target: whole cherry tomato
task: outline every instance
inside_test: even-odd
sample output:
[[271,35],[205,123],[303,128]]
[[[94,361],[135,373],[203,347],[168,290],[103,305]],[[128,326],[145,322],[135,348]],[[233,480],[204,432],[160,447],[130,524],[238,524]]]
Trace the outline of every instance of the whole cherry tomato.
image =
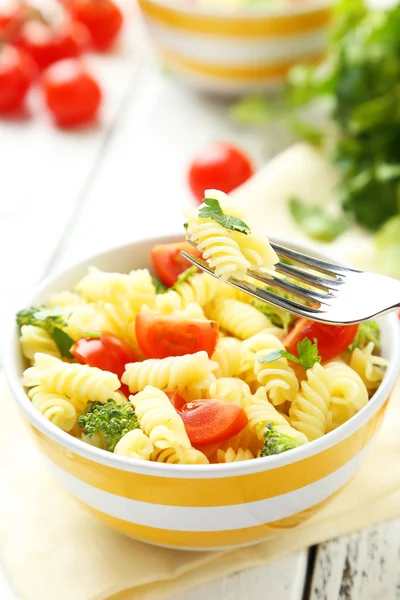
[[10,45],[5,45],[0,47],[0,113],[3,114],[19,111],[22,107],[27,93],[35,76],[36,71],[35,66],[30,56],[23,51]]
[[59,25],[52,26],[37,20],[28,20],[22,27],[17,44],[31,55],[40,70],[44,69],[56,62],[65,59],[78,57],[88,47],[89,41],[89,35],[85,27],[81,23],[65,22]]
[[95,120],[101,103],[102,97],[101,89],[96,81],[86,70],[80,62],[66,59],[53,65],[42,75],[41,84],[47,105],[57,125],[66,128],[86,124]]
[[254,169],[250,160],[243,151],[236,147],[226,143],[220,142],[213,142],[200,150],[193,160],[190,166],[188,176],[190,189],[200,204],[204,198],[204,192],[208,189],[217,189],[229,194],[233,190],[241,185],[253,175]]
[[81,23],[86,26],[90,34],[92,45],[95,49],[102,51],[109,49],[115,41],[121,29],[123,22],[123,16],[119,7],[111,0],[68,0],[65,5],[73,19]]

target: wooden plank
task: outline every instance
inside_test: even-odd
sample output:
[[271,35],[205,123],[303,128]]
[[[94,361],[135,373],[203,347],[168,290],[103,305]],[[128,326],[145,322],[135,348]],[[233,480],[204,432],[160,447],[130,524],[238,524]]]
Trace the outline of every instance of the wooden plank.
[[272,562],[266,565],[237,573],[199,588],[178,596],[173,600],[242,600],[246,598],[260,599],[265,598],[280,600],[301,600],[303,592],[307,561],[307,552],[303,551],[276,562]]
[[352,535],[323,544],[318,549],[309,600],[398,600],[400,596],[400,519]]
[[2,194],[0,198],[0,253],[3,258],[0,262],[0,278],[8,284],[2,287],[1,311],[22,292],[30,287],[42,276],[53,253],[62,238],[76,208],[85,194],[87,186],[100,161],[117,121],[121,118],[121,110],[132,89],[137,83],[136,71],[141,62],[142,43],[132,46],[135,37],[129,28],[125,43],[115,55],[87,56],[87,62],[103,87],[104,95],[100,126],[78,131],[60,131],[50,123],[38,97],[33,93],[31,100],[32,118],[21,121],[0,120],[0,158],[2,181]]

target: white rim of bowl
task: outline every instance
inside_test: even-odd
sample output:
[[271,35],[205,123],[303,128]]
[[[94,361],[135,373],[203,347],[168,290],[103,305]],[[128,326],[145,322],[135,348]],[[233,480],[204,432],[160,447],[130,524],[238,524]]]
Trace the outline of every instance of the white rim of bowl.
[[336,0],[305,0],[301,3],[291,3],[286,0],[281,0],[281,4],[274,4],[270,6],[268,0],[262,0],[256,5],[244,2],[242,6],[235,6],[230,8],[221,6],[215,0],[215,5],[210,5],[202,0],[198,0],[198,4],[191,5],[189,0],[147,0],[149,3],[180,12],[188,14],[212,17],[247,18],[265,16],[283,16],[307,14],[326,8],[333,7]]
[[[28,416],[30,422],[49,438],[63,447],[89,460],[121,470],[157,476],[185,478],[204,478],[208,477],[243,475],[273,469],[297,462],[319,453],[345,439],[355,432],[375,414],[387,399],[391,393],[400,373],[400,335],[398,317],[395,313],[384,316],[385,320],[391,322],[393,334],[392,344],[394,357],[388,366],[384,379],[377,391],[365,406],[345,423],[334,430],[317,439],[284,453],[242,462],[200,465],[170,464],[139,460],[114,454],[90,445],[65,432],[49,421],[34,407],[21,382],[12,358],[15,345],[18,340],[16,322],[11,325],[6,333],[4,351],[4,371],[15,400],[24,414]],[[88,263],[94,262],[107,254],[122,251],[140,243],[151,242],[155,244],[170,243],[172,238],[183,239],[182,233],[173,233],[153,238],[147,237],[91,255],[80,261],[49,276],[33,289],[26,299],[27,302],[14,309],[10,314],[13,321],[20,306],[26,306],[49,285],[55,282],[64,275],[71,274],[78,268]],[[269,237],[271,241],[310,253],[316,252],[315,245],[287,241],[283,238]],[[318,255],[329,261],[331,257],[318,249]]]

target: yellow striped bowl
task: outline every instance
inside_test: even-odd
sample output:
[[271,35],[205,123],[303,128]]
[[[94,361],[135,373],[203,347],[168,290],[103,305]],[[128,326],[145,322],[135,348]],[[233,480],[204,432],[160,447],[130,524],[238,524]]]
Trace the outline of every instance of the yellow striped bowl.
[[[368,450],[381,422],[400,367],[400,340],[397,317],[393,315],[382,318],[382,354],[390,360],[389,367],[382,385],[367,406],[341,427],[321,438],[287,453],[246,462],[220,465],[167,465],[134,460],[108,453],[86,444],[57,428],[43,417],[31,403],[20,383],[20,378],[25,365],[20,353],[17,330],[13,327],[5,352],[5,371],[16,402],[26,419],[30,430],[58,481],[92,513],[105,523],[125,534],[149,543],[182,549],[201,550],[247,545],[277,535],[285,529],[295,527],[317,511],[353,477]],[[149,267],[150,250],[154,244],[181,240],[181,235],[144,240],[97,255],[45,281],[25,302],[26,306],[45,302],[51,292],[72,288],[91,263],[104,270],[125,271],[140,267]],[[289,246],[307,251],[303,246],[285,243]]]
[[329,27],[332,21],[332,0],[306,0],[295,2],[283,1],[281,5],[273,5],[269,2],[247,3],[228,11],[226,6],[219,8],[217,2],[211,6],[186,0],[138,0],[151,37],[160,56],[166,66],[189,82],[207,91],[231,94],[237,94],[267,90],[275,90],[281,86],[290,68],[299,62],[317,62],[322,58],[327,44]]

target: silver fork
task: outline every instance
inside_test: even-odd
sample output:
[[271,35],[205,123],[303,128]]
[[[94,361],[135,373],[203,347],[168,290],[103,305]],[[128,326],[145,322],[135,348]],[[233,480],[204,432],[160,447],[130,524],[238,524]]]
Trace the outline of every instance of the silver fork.
[[[248,270],[248,275],[266,286],[271,286],[295,297],[295,299],[282,297],[276,293],[247,281],[230,278],[226,282],[234,287],[255,297],[300,316],[316,321],[333,324],[346,324],[357,323],[368,320],[378,315],[390,312],[400,307],[400,281],[383,275],[369,273],[330,263],[292,250],[270,241],[272,247],[281,259],[275,266],[275,271]],[[205,261],[182,251],[184,257],[204,272],[217,277]],[[308,286],[303,287],[285,279],[286,276],[304,283]]]

